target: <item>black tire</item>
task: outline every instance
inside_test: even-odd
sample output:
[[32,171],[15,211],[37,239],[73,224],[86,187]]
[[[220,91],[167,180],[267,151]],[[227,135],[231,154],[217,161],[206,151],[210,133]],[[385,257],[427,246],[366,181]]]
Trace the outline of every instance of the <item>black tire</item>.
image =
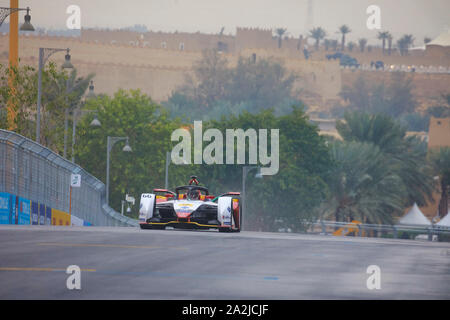
[[226,233],[232,232],[231,228],[225,227],[220,227],[218,228],[219,232]]

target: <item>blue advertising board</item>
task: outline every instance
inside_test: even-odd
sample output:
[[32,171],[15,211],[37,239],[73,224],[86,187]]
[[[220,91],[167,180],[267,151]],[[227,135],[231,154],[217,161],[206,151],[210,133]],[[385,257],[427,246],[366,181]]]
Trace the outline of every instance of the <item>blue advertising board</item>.
[[92,226],[92,224],[91,223],[87,221],[83,221],[83,226]]
[[39,206],[37,202],[32,201],[31,204],[31,211],[32,225],[38,225],[39,223]]
[[19,198],[19,215],[18,224],[23,225],[29,225],[30,223],[31,209],[30,202],[31,204],[30,200],[23,198]]
[[39,206],[39,225],[45,225],[45,205],[40,203]]
[[10,207],[9,224],[18,224],[18,204],[19,198],[14,195],[10,195]]
[[10,194],[1,192],[0,195],[0,224],[9,224],[10,216]]
[[52,223],[52,211],[51,207],[47,206],[46,207],[45,211],[46,215],[45,213],[46,218],[45,223],[47,225],[51,225]]

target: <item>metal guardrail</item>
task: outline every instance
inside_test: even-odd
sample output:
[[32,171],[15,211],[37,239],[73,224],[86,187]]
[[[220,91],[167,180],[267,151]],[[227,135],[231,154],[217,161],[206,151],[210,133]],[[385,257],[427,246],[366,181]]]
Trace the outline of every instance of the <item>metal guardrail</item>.
[[138,226],[137,220],[123,216],[109,207],[106,203],[106,192],[104,183],[93,176],[77,165],[67,160],[45,147],[14,132],[0,129],[0,192],[6,192],[35,201],[39,202],[58,210],[69,212],[69,191],[71,174],[81,174],[81,187],[72,189],[72,214],[95,225],[106,226]]
[[358,236],[362,236],[364,231],[369,231],[392,232],[394,238],[398,238],[398,231],[413,232],[427,234],[430,241],[433,239],[433,235],[444,234],[450,234],[450,227],[441,226],[435,225],[409,225],[403,224],[389,225],[367,224],[359,224],[348,222],[340,222],[320,220],[316,222],[304,222],[305,224],[315,226],[320,226],[323,234],[328,234],[327,227],[340,228],[349,228],[358,229]]

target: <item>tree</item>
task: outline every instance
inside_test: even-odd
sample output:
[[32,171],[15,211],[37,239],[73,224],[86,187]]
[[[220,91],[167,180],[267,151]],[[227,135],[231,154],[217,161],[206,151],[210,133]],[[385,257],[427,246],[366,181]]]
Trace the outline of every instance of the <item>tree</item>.
[[[178,119],[169,119],[166,112],[146,95],[137,90],[124,91],[119,89],[112,97],[102,95],[86,101],[86,109],[97,110],[99,119],[102,125],[94,128],[89,125],[92,120],[93,114],[89,114],[81,119],[77,127],[77,142],[75,146],[76,159],[82,167],[102,181],[106,181],[106,150],[107,136],[128,136],[130,145],[134,151],[130,153],[121,151],[124,142],[118,142],[111,151],[110,172],[110,204],[115,210],[120,211],[121,201],[127,193],[136,197],[143,193],[147,192],[155,187],[164,185],[164,176],[166,152],[172,150],[173,145],[170,139],[171,133],[182,125]],[[186,171],[189,169],[182,166],[172,167],[172,172]],[[171,181],[182,183],[178,177],[171,176]],[[184,183],[188,173],[182,174]]]
[[383,113],[395,117],[414,112],[417,106],[417,103],[412,92],[413,88],[412,79],[403,73],[391,73],[391,80],[387,86],[384,82],[371,86],[369,86],[363,76],[358,77],[352,86],[345,86],[340,94],[342,98],[349,102],[349,110],[357,110],[369,113]]
[[343,142],[337,141],[332,144],[330,154],[334,164],[331,168],[327,181],[329,189],[328,198],[323,203],[320,209],[322,218],[334,217],[336,221],[351,221],[356,219],[364,223],[393,223],[392,213],[401,211],[402,199],[404,189],[398,176],[386,169],[387,162],[379,147],[367,143],[355,141]]
[[251,58],[239,57],[237,65],[233,67],[226,67],[225,61],[219,63],[220,67],[217,67],[217,63],[211,63],[207,61],[220,61],[220,58],[210,58],[209,55],[218,55],[217,51],[205,55],[207,62],[198,62],[194,69],[195,79],[187,79],[185,85],[170,96],[165,104],[172,114],[185,115],[185,118],[204,119],[219,118],[223,115],[236,114],[244,110],[255,113],[268,108],[276,108],[278,114],[289,113],[291,105],[300,103],[293,91],[293,85],[297,77],[294,73],[289,73],[280,61],[272,58],[255,60]]
[[180,91],[184,92],[195,99],[198,103],[206,108],[212,105],[217,100],[222,98],[224,94],[226,83],[228,80],[228,61],[219,53],[217,49],[210,50],[202,50],[202,59],[196,62],[193,67],[195,76],[195,80],[189,77],[188,76],[185,82],[185,86]]
[[379,32],[377,36],[377,39],[382,40],[382,49],[383,55],[385,52],[386,44],[386,40],[389,38],[390,34],[388,31],[382,31],[384,32]]
[[359,47],[361,52],[364,52],[365,48],[367,44],[367,39],[365,38],[360,38],[358,41]]
[[392,50],[392,46],[393,36],[389,34],[388,39],[388,54],[390,57]]
[[275,31],[275,33],[278,38],[278,48],[281,48],[282,44],[282,40],[283,34],[284,36],[287,30],[286,28],[277,28]]
[[353,49],[356,45],[354,42],[349,42],[347,45],[348,48],[351,53]]
[[405,34],[404,36],[397,41],[397,45],[402,56],[407,55],[408,55],[408,53],[410,46],[412,46],[414,42],[414,38],[413,36],[409,34]]
[[438,177],[438,180],[440,184],[440,189],[441,193],[439,205],[439,217],[444,217],[449,211],[449,203],[448,203],[450,183],[450,147],[442,147],[430,151],[429,159],[432,166],[434,175]]
[[319,48],[319,43],[324,37],[325,39],[326,34],[325,30],[320,27],[317,27],[310,30],[310,36],[316,40],[315,47],[316,52]]
[[[50,118],[48,116],[42,124],[41,127],[43,127],[41,140],[43,144],[49,146],[52,142],[50,139],[51,133],[56,131],[60,132],[59,138],[53,141],[53,143],[57,145],[57,150],[63,150],[64,146],[64,142],[63,139],[64,133],[62,124],[69,123],[69,113],[76,108],[81,107],[83,97],[88,87],[90,82],[95,76],[93,73],[89,74],[85,77],[78,77],[76,68],[74,69],[65,77],[60,76],[56,78],[53,84],[45,91],[46,99],[48,101],[52,101],[58,111],[58,117],[54,116]],[[58,119],[57,123],[50,123],[56,119]],[[66,143],[69,144],[69,138]],[[72,136],[67,133],[68,137]],[[47,124],[48,120],[51,122]],[[63,122],[59,122],[61,119]]]
[[[29,66],[9,67],[0,64],[0,88],[1,128],[8,129],[12,125],[16,127],[16,132],[27,137],[34,139],[35,137],[35,123],[32,119],[32,115],[35,108],[35,103],[37,99],[37,95],[32,93],[37,92],[36,79],[35,75],[36,73],[34,68]],[[7,113],[8,104],[13,107],[16,115],[15,122],[14,124],[8,124]],[[12,83],[15,90],[13,91],[9,85],[10,74],[13,82]],[[45,79],[48,79],[46,71],[45,74]]]
[[430,42],[431,42],[432,39],[428,37],[424,37],[424,44],[426,45]]
[[254,64],[251,59],[240,57],[236,67],[230,70],[230,80],[227,87],[225,95],[225,100],[229,101],[233,104],[243,103],[247,103],[249,107],[249,111],[253,112],[261,109],[265,109],[277,106],[282,101],[286,98],[291,96],[291,93],[296,76],[285,69],[281,62],[271,59],[260,59]]
[[343,52],[345,49],[345,42],[346,34],[350,33],[351,31],[351,30],[348,26],[344,24],[345,25],[340,26],[338,31],[342,34],[341,43],[341,48]]
[[[91,74],[86,77],[77,77],[76,69],[69,75],[63,70],[58,70],[54,63],[49,63],[42,71],[41,123],[40,140],[42,144],[56,152],[62,154],[63,147],[64,121],[65,111],[79,103],[88,86],[88,84],[94,75]],[[0,65],[0,105],[7,105],[8,101],[12,101],[16,109],[16,132],[34,140],[36,132],[36,126],[35,115],[37,111],[36,106],[37,99],[38,73],[33,67],[25,66],[10,68]],[[13,94],[8,84],[8,76],[11,71],[14,75],[14,83],[15,93]],[[6,117],[2,123],[2,128],[7,128]],[[67,91],[66,87],[68,79],[72,89]],[[6,115],[6,109],[4,113]]]
[[[277,117],[272,110],[265,110],[255,114],[244,112],[236,116],[230,116],[204,123],[204,128],[217,128],[225,135],[225,130],[229,128],[256,129],[267,129],[278,128],[280,133],[279,144],[279,172],[272,176],[265,176],[261,179],[254,179],[255,170],[247,176],[246,195],[248,214],[245,219],[247,227],[252,230],[269,231],[277,231],[276,223],[284,227],[288,227],[295,231],[300,231],[304,227],[301,223],[301,219],[313,219],[313,209],[318,206],[325,196],[327,188],[323,180],[330,165],[328,151],[324,138],[318,135],[318,128],[310,122],[303,110],[295,106],[288,115]],[[198,175],[211,189],[214,194],[226,190],[241,191],[242,185],[242,165],[201,165],[198,170]],[[279,198],[283,201],[274,201]]]
[[424,204],[431,199],[433,187],[433,181],[430,174],[430,168],[426,161],[427,149],[427,144],[414,136],[407,137],[405,128],[388,116],[380,114],[371,115],[358,112],[349,113],[344,116],[345,122],[338,121],[336,128],[345,141],[354,141],[366,143],[370,143],[378,147],[385,156],[389,164],[385,169],[398,176],[402,182],[405,190],[404,202],[405,206],[415,203]]

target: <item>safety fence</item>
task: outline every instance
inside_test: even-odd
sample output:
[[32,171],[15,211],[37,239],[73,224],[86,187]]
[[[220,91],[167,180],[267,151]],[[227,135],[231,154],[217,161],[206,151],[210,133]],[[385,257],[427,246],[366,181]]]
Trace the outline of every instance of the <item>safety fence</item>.
[[[106,189],[103,183],[79,166],[67,160],[45,147],[16,133],[0,129],[0,224],[34,224],[118,226],[138,226],[137,220],[123,216],[109,207],[106,203]],[[77,174],[81,176],[81,187],[70,187],[71,174]]]
[[341,236],[358,236],[362,237],[367,236],[376,236],[380,234],[394,238],[402,238],[402,234],[411,234],[417,236],[425,235],[428,241],[436,240],[439,235],[445,235],[450,236],[450,227],[442,226],[434,224],[432,225],[407,225],[403,224],[391,225],[371,224],[367,224],[351,222],[341,222],[320,220],[315,222],[303,222],[310,227],[310,232],[319,232],[325,235],[331,234]]

